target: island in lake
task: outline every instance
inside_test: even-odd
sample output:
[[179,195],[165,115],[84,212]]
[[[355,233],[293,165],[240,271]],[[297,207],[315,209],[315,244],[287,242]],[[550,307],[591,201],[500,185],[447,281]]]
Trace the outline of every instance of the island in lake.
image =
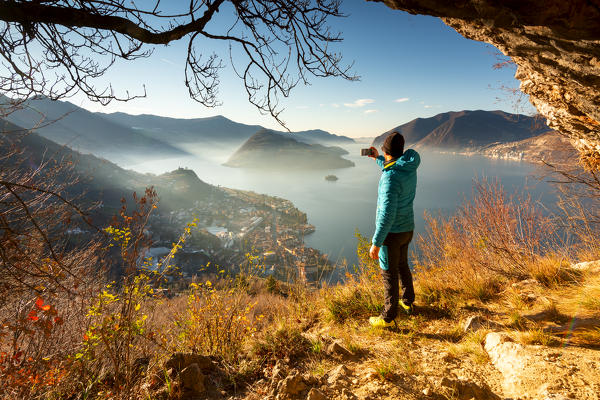
[[244,168],[273,169],[332,169],[352,167],[356,164],[341,157],[349,153],[345,150],[336,146],[325,146],[318,144],[308,144],[266,129],[261,129],[246,141],[229,159],[224,165],[231,167]]

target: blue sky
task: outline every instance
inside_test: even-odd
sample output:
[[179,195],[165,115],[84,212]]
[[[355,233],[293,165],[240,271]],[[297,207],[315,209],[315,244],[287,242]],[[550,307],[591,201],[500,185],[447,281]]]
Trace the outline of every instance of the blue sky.
[[[349,17],[329,21],[332,27],[342,32],[344,41],[335,48],[342,52],[347,63],[354,62],[354,72],[362,77],[359,82],[351,82],[338,78],[311,78],[310,86],[297,86],[288,98],[281,103],[285,109],[281,116],[291,130],[323,129],[333,133],[355,137],[364,136],[375,136],[389,129],[418,117],[427,117],[443,112],[467,109],[502,110],[509,112],[532,112],[533,108],[516,109],[509,97],[500,89],[501,85],[514,87],[518,86],[512,69],[493,70],[492,66],[497,61],[492,46],[466,39],[436,18],[412,15],[390,9],[382,4],[356,0],[345,0],[342,9]],[[238,122],[282,129],[270,116],[261,115],[255,107],[248,103],[242,83],[229,66],[221,71],[220,99],[223,105],[216,108],[205,108],[189,98],[184,82],[184,70],[187,41],[183,40],[168,46],[157,47],[150,58],[125,63],[119,61],[103,79],[110,82],[117,92],[141,93],[145,84],[148,97],[124,103],[114,102],[105,107],[89,102],[80,95],[69,100],[92,111],[112,112],[121,111],[133,114],[143,113],[182,118],[194,118],[221,115]],[[225,63],[229,64],[229,52],[226,43],[203,40],[200,49],[207,55],[214,52],[223,57]],[[220,21],[216,20],[211,22],[216,29]]]

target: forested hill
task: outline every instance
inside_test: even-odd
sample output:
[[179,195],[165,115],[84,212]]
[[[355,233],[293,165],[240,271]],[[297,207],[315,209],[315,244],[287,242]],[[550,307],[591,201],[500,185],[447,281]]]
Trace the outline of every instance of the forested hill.
[[274,169],[328,169],[352,167],[354,163],[341,157],[341,156],[348,153],[343,149],[338,147],[328,147],[317,144],[308,144],[266,129],[261,129],[245,142],[229,159],[225,164],[232,167]]

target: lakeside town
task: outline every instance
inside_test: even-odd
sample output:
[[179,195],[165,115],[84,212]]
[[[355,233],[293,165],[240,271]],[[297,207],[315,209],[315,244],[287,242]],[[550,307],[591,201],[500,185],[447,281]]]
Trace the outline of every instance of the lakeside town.
[[189,222],[196,221],[190,236],[176,254],[172,263],[178,267],[184,280],[205,273],[216,273],[224,270],[231,274],[236,274],[245,269],[260,267],[261,274],[285,281],[300,281],[308,283],[318,281],[322,275],[334,267],[326,255],[313,248],[304,246],[304,236],[314,232],[315,227],[307,223],[307,215],[297,209],[291,201],[277,197],[226,188],[220,188],[208,195],[198,198],[191,207],[157,213],[151,216],[148,227],[152,234],[153,244],[146,256],[151,257],[155,267],[169,253]]

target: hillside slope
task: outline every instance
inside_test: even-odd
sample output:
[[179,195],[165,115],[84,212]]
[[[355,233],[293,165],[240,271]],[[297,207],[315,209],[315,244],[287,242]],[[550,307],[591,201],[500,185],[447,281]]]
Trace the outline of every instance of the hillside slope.
[[145,136],[138,131],[105,118],[100,114],[90,112],[69,102],[57,101],[52,101],[48,99],[35,99],[27,102],[26,108],[12,112],[6,117],[7,121],[27,129],[34,129],[36,133],[59,144],[68,146],[83,153],[90,153],[120,163],[128,163],[151,158],[158,158],[182,156],[188,153],[163,141]]
[[[143,193],[146,187],[155,186],[161,199],[160,208],[171,209],[191,204],[195,198],[215,192],[216,188],[200,180],[194,172],[189,170],[175,171],[161,175],[143,174],[122,168],[107,160],[92,155],[79,153],[5,120],[0,120],[0,148],[3,154],[8,154],[13,149],[18,149],[18,153],[11,157],[0,159],[0,165],[12,166],[18,165],[23,173],[28,169],[34,170],[43,162],[49,163],[49,167],[61,165],[69,167],[57,177],[59,181],[70,183],[69,190],[72,195],[83,196],[84,201],[94,202],[101,201],[107,214],[119,209],[121,198],[128,197],[134,192]],[[173,187],[184,188],[180,190],[172,190]]]

